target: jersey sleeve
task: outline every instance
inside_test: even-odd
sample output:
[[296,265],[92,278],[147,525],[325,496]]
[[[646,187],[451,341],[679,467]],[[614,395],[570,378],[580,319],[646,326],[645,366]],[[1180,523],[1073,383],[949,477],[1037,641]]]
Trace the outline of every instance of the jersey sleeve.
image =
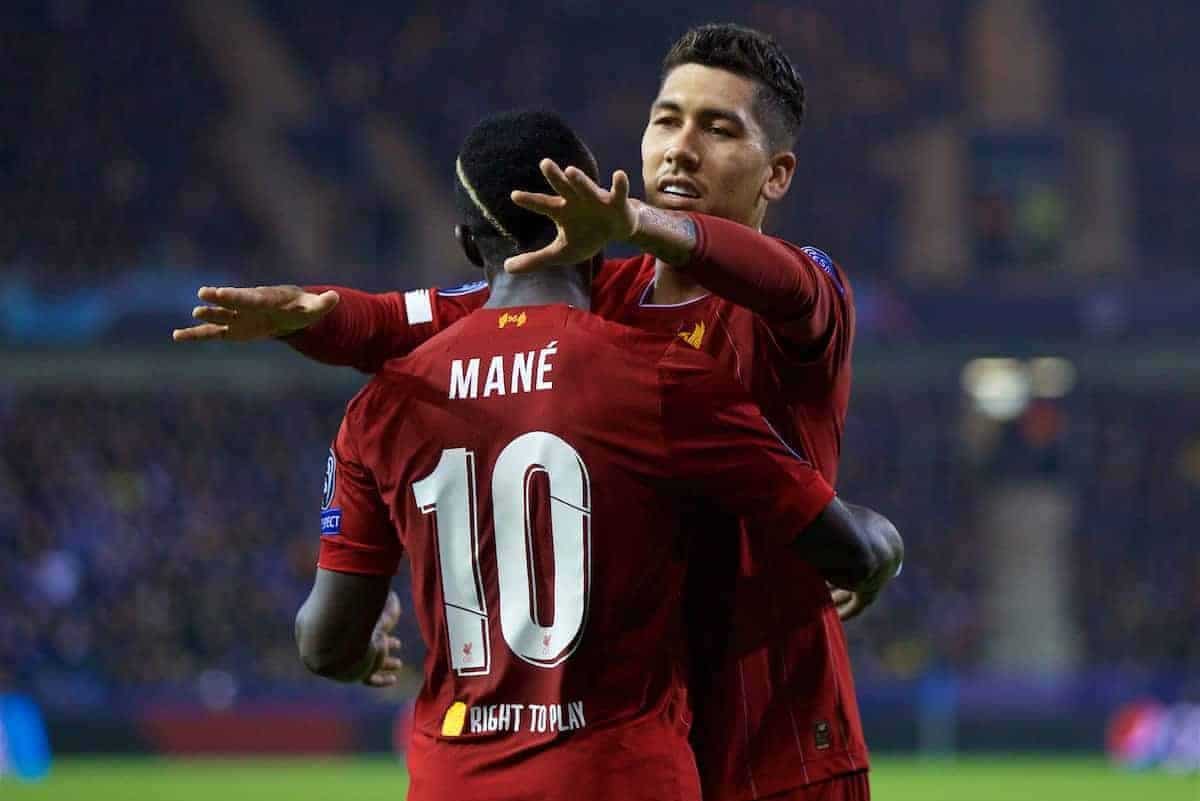
[[684,491],[702,497],[768,531],[779,543],[791,542],[816,519],[834,497],[833,489],[814,467],[779,437],[743,388],[723,373],[710,358],[699,352],[672,345],[659,367],[667,471]]
[[353,367],[367,373],[377,373],[387,360],[406,355],[432,336],[483,305],[489,296],[486,282],[481,281],[443,290],[437,288],[375,294],[337,286],[306,286],[307,291],[322,292],[332,288],[338,292],[341,300],[327,316],[313,326],[282,338],[284,342],[308,357],[326,364]]
[[393,575],[398,568],[403,552],[398,535],[389,517],[388,510],[370,470],[359,457],[358,442],[361,436],[356,425],[352,407],[343,420],[328,457],[321,515],[321,542],[317,567],[334,571],[366,575]]
[[798,247],[735,222],[703,214],[690,214],[697,231],[697,244],[690,260],[679,268],[716,295],[747,308],[763,317],[777,336],[804,354],[817,355],[824,351],[843,329],[851,324],[849,287],[842,272],[826,254],[814,247]]

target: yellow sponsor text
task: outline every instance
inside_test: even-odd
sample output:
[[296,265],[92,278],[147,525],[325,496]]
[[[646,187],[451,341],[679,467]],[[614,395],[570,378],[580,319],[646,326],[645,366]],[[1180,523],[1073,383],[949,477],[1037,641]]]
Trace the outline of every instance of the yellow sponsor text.
[[527,314],[523,311],[515,314],[511,313],[502,313],[498,319],[498,328],[502,329],[512,323],[518,327],[523,326],[527,320]]

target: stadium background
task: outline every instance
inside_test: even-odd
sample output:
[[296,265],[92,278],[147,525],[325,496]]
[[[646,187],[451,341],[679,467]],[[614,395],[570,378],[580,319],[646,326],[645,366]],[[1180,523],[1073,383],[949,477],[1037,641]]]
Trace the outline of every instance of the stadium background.
[[[559,109],[595,147],[604,168],[638,171],[638,142],[663,51],[688,24],[731,18],[774,33],[804,73],[810,97],[795,188],[768,221],[770,232],[823,248],[845,265],[857,287],[860,328],[840,490],[891,515],[907,538],[907,569],[873,611],[848,626],[868,737],[876,751],[939,759],[976,752],[1083,756],[1064,763],[1096,778],[1080,799],[1129,790],[1095,761],[1110,740],[1123,760],[1186,772],[1200,761],[1200,606],[1200,553],[1193,530],[1200,507],[1200,283],[1197,273],[1200,119],[1194,109],[1196,4],[990,0],[679,2],[626,6],[594,3],[220,0],[162,3],[18,0],[4,5],[0,76],[0,695],[35,699],[58,755],[386,751],[412,685],[384,694],[310,679],[295,658],[290,621],[311,579],[324,452],[359,375],[309,364],[283,347],[185,347],[168,343],[202,284],[335,282],[376,290],[452,284],[475,277],[453,247],[449,201],[455,145],[483,113],[519,105]],[[1039,789],[1010,797],[1060,797],[1050,763],[890,760],[877,769],[877,796],[903,799],[922,780],[953,798],[1004,798],[1008,780]],[[98,782],[140,763],[66,760],[41,789],[70,798],[69,781]],[[217,766],[163,775],[174,793],[224,773]],[[1173,776],[1149,797],[1200,798],[1197,779]],[[364,768],[395,796],[397,768],[377,761]],[[402,632],[410,662],[419,664],[418,637],[410,619]],[[349,782],[347,767],[321,774]]]

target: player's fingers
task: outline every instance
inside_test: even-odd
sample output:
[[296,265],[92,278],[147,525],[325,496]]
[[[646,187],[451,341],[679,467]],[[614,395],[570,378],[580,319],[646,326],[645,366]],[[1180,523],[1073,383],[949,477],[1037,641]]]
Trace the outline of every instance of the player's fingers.
[[846,621],[852,620],[858,617],[870,604],[870,600],[861,594],[855,594],[851,601],[844,605],[844,608],[839,609],[839,616],[841,620]]
[[391,673],[398,672],[403,669],[404,665],[403,661],[399,657],[387,656],[383,661],[376,672]]
[[197,292],[198,298],[206,302],[214,303],[217,302],[217,296],[219,289],[215,287],[207,286],[201,286]]
[[559,166],[551,159],[542,159],[539,165],[540,170],[552,188],[561,196],[566,199],[572,199],[576,197],[576,191]]
[[[198,294],[202,300],[229,308],[246,311],[279,309],[294,301],[304,293],[302,289],[292,286],[269,286],[265,287],[236,287],[202,288]],[[211,292],[204,291],[211,288]]]
[[558,264],[566,245],[560,240],[556,240],[549,245],[539,250],[516,255],[505,260],[504,265],[506,272],[515,274],[533,271]]
[[622,170],[618,170],[613,173],[610,203],[614,206],[619,207],[625,204],[629,196],[629,180],[627,174]]
[[368,676],[364,683],[371,687],[382,688],[393,686],[398,682],[399,678],[396,674],[380,671],[378,671]]
[[380,620],[380,628],[385,633],[389,632],[398,624],[399,620],[402,615],[402,611],[398,604],[393,608],[387,606]]
[[520,190],[515,190],[509,195],[516,206],[547,216],[552,217],[568,203],[562,196],[528,192]]
[[324,315],[333,309],[340,301],[340,296],[335,290],[328,290],[316,296],[311,308],[311,311]]
[[835,605],[839,605],[845,603],[853,598],[853,593],[850,591],[845,589],[833,587],[831,590],[831,597]]
[[224,307],[243,310],[253,310],[267,307],[267,298],[260,288],[240,287],[202,287],[197,294],[200,299],[208,303],[220,305]]
[[390,619],[398,619],[402,613],[402,608],[397,593],[390,590],[385,599],[384,616]]
[[585,173],[577,167],[571,166],[564,171],[565,176],[579,197],[593,200],[602,203],[608,202],[608,193],[600,187]]
[[236,320],[238,316],[238,311],[217,306],[197,306],[192,310],[192,315],[195,319],[210,323],[225,325],[230,324]]
[[227,338],[229,326],[206,323],[205,324],[172,330],[172,337],[175,342],[182,342],[216,340]]

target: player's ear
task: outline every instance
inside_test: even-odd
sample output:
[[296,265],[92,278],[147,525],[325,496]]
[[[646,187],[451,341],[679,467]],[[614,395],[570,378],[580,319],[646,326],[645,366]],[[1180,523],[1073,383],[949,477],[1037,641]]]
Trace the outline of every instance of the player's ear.
[[485,265],[472,233],[469,227],[463,224],[459,224],[454,227],[455,236],[467,259],[478,268],[483,269]]
[[781,199],[786,195],[796,171],[797,161],[795,154],[790,151],[783,151],[774,155],[768,163],[768,174],[762,190],[763,197],[770,202],[775,202]]

